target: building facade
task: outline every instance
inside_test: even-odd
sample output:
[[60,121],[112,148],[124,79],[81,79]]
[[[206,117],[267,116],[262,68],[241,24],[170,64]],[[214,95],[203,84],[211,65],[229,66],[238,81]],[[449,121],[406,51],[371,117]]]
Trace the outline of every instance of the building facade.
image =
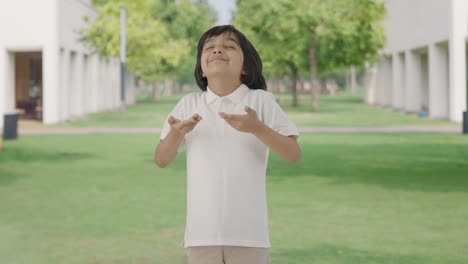
[[[3,126],[3,118],[5,114],[14,113],[20,113],[21,118],[38,120],[46,124],[51,124],[66,121],[90,113],[114,109],[120,106],[120,63],[118,58],[104,58],[93,52],[80,42],[79,30],[85,26],[84,17],[94,18],[98,15],[91,5],[91,0],[14,0],[16,1],[2,1],[0,11],[0,127]],[[133,73],[126,73],[126,105],[135,103],[134,92],[134,77]]]
[[384,26],[387,37],[387,45],[383,51],[380,61],[368,69],[365,101],[369,104],[388,107],[411,113],[419,113],[423,112],[431,118],[449,120],[457,122],[462,122],[463,113],[467,108],[467,62],[468,18],[468,0],[384,0],[388,11]]

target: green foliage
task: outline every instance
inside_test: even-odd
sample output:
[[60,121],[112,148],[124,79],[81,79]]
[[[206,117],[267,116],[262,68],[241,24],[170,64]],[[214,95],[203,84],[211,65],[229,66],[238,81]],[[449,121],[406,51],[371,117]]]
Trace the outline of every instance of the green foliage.
[[385,44],[384,28],[378,22],[383,19],[385,12],[385,7],[383,3],[377,3],[372,0],[342,0],[340,1],[329,1],[329,5],[327,8],[329,15],[326,23],[322,23],[316,27],[317,53],[319,69],[322,73],[353,65],[362,65],[367,61],[371,62],[377,59],[378,52]]
[[360,65],[367,61],[375,60],[378,50],[382,48],[385,42],[383,27],[378,23],[385,15],[385,5],[372,0],[328,0],[324,1],[314,0],[300,0],[296,1],[284,0],[271,0],[267,6],[261,0],[237,0],[238,11],[234,21],[243,30],[253,35],[253,41],[257,46],[265,62],[265,66],[271,68],[265,70],[271,74],[282,74],[292,61],[301,72],[307,72],[310,67],[309,63],[308,48],[315,45],[319,73],[323,74],[340,68],[352,65]]
[[153,16],[162,20],[167,26],[172,38],[187,42],[187,53],[181,59],[180,63],[175,66],[172,64],[167,65],[167,72],[175,76],[179,81],[187,83],[194,81],[193,72],[196,60],[196,51],[198,40],[205,31],[212,27],[217,18],[214,9],[209,5],[207,1],[199,0],[200,1],[181,0],[176,4],[169,0],[159,1],[154,6],[152,12]]
[[120,7],[125,6],[127,10],[126,30],[127,34],[127,67],[143,79],[147,81],[156,81],[164,79],[167,75],[179,75],[186,72],[188,63],[193,65],[194,51],[194,39],[203,33],[215,19],[212,8],[204,1],[192,2],[188,0],[175,1],[171,0],[121,0],[117,1],[95,0],[93,2],[98,12],[98,16],[88,23],[87,27],[82,30],[82,39],[103,56],[120,56]]
[[275,0],[266,5],[260,0],[244,0],[242,1],[237,1],[237,12],[234,16],[234,24],[243,32],[247,35],[257,49],[261,56],[264,64],[264,71],[266,76],[279,75],[284,75],[289,73],[292,67],[299,70],[307,68],[306,48],[305,38],[301,37],[302,32],[299,31],[298,20],[294,18],[293,4],[289,1],[281,0]]

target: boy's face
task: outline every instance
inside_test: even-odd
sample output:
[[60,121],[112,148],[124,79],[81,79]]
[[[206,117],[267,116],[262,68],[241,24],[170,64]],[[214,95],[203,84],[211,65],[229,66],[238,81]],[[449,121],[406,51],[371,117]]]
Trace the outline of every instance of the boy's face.
[[209,80],[212,77],[221,77],[236,78],[236,80],[240,80],[241,74],[244,74],[243,66],[244,56],[238,40],[234,34],[225,33],[221,35],[209,38],[204,44],[201,57],[201,67],[203,72],[203,76]]

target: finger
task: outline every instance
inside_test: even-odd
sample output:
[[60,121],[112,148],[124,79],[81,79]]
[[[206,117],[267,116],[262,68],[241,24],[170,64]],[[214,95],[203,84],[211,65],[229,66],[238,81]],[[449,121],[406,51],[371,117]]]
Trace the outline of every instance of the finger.
[[196,124],[202,119],[198,117],[193,117],[188,120],[187,121],[191,124]]
[[243,116],[241,115],[231,114],[227,114],[223,112],[219,112],[220,117],[221,117],[226,120],[237,120]]
[[196,116],[193,117],[189,119],[184,122],[186,125],[190,127],[194,127],[201,119],[201,117],[194,117]]
[[230,115],[223,112],[218,112],[218,113],[221,118],[225,119],[229,118]]
[[244,108],[245,112],[249,114],[256,111],[253,110],[253,109],[246,105]]
[[172,116],[170,116],[168,120],[168,123],[171,125],[175,124],[177,121],[180,121]]
[[191,119],[198,122],[199,121],[203,118],[198,114],[194,114],[190,119]]

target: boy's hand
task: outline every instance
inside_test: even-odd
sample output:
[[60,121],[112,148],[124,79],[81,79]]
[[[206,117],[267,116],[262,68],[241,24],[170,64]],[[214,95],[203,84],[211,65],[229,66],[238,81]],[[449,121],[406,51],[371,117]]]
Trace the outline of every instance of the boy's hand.
[[179,133],[183,136],[193,130],[193,129],[198,123],[202,118],[199,114],[194,114],[190,119],[184,120],[180,120],[171,116],[169,117],[168,122],[175,131]]
[[242,132],[255,133],[263,124],[257,117],[256,111],[245,105],[246,114],[239,114],[241,115],[233,114],[227,114],[223,112],[219,112],[220,117],[224,119],[230,126],[237,130]]

